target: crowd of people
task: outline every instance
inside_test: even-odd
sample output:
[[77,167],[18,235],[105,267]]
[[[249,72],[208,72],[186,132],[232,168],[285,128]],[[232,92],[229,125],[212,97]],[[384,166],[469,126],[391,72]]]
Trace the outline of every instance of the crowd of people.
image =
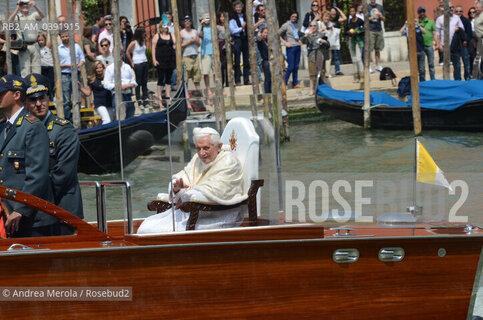
[[[454,80],[462,80],[461,75],[461,59],[463,62],[463,76],[466,81],[472,79],[473,69],[473,63],[476,55],[478,39],[475,30],[475,18],[482,9],[481,1],[477,1],[475,7],[469,8],[467,13],[468,17],[464,17],[464,9],[462,5],[453,6],[451,2],[449,4],[450,15],[449,26],[449,42],[450,60],[453,67],[453,76]],[[417,9],[418,16],[415,20],[415,26],[418,62],[419,80],[426,81],[426,70],[425,65],[427,59],[427,63],[431,80],[435,79],[435,57],[434,53],[436,48],[439,58],[439,64],[443,66],[444,46],[444,5],[442,0],[440,0],[439,5],[434,11],[435,21],[428,18],[426,14],[426,9],[422,6]],[[407,35],[407,21],[400,31],[401,33]]]
[[[75,33],[75,61],[71,61],[69,29],[60,27],[67,19],[62,15],[57,17],[58,35],[58,57],[60,61],[61,73],[61,85],[65,120],[72,120],[72,82],[77,80],[79,84],[79,94],[81,106],[94,107],[102,119],[103,125],[116,119],[114,90],[113,21],[110,15],[97,17],[93,25],[84,27],[81,39]],[[45,75],[49,82],[49,95],[53,98],[55,76],[54,72],[52,40],[48,32],[39,27],[45,17],[44,13],[34,1],[20,0],[15,9],[8,17],[8,23],[19,23],[20,28],[12,33],[12,73],[23,77],[32,73]],[[137,101],[141,105],[145,105],[148,98],[147,82],[148,76],[148,60],[146,55],[145,34],[144,27],[133,33],[127,16],[120,16],[121,59],[124,63],[121,68],[122,90],[122,96],[121,100],[126,106],[126,117],[134,116],[134,103],[131,98],[135,91]],[[7,65],[3,49],[0,72],[1,77],[7,73]],[[78,67],[78,79],[72,79],[72,63]],[[85,68],[87,76],[87,83],[83,82],[80,76],[81,68]],[[3,32],[0,44],[3,48],[5,41],[5,35]],[[14,43],[21,43],[17,48]],[[36,23],[38,27],[31,27]]]

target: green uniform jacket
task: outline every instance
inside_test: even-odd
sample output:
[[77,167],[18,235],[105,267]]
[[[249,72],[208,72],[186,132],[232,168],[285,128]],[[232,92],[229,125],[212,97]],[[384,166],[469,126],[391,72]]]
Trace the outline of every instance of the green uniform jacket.
[[[4,137],[4,130],[0,130],[0,184],[4,186],[16,189],[49,201],[53,199],[51,187],[49,183],[49,142],[47,132],[42,122],[32,115],[27,112],[25,107],[17,117],[14,122],[6,137]],[[11,212],[16,211],[22,214],[22,218],[20,222],[20,233],[25,232],[28,234],[29,229],[33,227],[41,227],[51,225],[58,221],[54,217],[38,212],[34,209],[24,204],[12,201],[6,201],[7,206]],[[5,125],[0,126],[3,129]]]
[[60,207],[82,219],[84,217],[81,194],[77,173],[80,145],[77,132],[70,122],[60,118],[50,112],[45,122],[50,142],[50,166],[49,173],[52,185],[52,189],[54,194],[54,203]]

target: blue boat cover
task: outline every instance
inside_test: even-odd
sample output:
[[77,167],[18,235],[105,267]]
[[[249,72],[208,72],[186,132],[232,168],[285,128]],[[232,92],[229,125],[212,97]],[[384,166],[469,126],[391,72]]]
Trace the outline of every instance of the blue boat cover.
[[[460,81],[444,80],[432,80],[419,83],[420,91],[420,102],[421,108],[444,110],[454,110],[468,102],[483,99],[483,80]],[[352,91],[336,90],[331,88],[326,85],[320,85],[317,90],[318,95],[326,98],[344,101],[350,103],[364,104],[364,93],[359,91]],[[383,92],[371,92],[370,97],[370,102],[372,106],[381,105],[385,105],[391,107],[411,107],[412,99],[411,95],[408,103],[399,100]]]

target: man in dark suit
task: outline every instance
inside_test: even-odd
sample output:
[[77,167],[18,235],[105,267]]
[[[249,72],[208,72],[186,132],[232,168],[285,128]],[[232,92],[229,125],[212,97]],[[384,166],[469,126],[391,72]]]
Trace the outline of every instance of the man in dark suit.
[[241,85],[240,55],[243,55],[243,74],[244,84],[247,85],[251,84],[249,80],[250,70],[250,66],[248,46],[248,41],[246,29],[247,23],[247,18],[243,10],[243,4],[240,0],[233,3],[234,12],[231,17],[229,23],[230,33],[232,37],[233,41],[234,69],[234,73],[235,81],[237,86]]
[[470,20],[463,16],[463,8],[461,5],[457,5],[454,10],[455,14],[460,17],[460,19],[464,27],[464,32],[461,33],[462,42],[461,51],[461,57],[463,61],[464,69],[464,79],[467,81],[471,79],[471,74],[470,70],[471,70],[470,64],[468,47],[471,43],[473,35],[472,28]]
[[[52,195],[48,177],[49,143],[47,132],[41,121],[27,112],[23,105],[25,99],[26,85],[21,77],[10,74],[0,78],[0,108],[4,113],[6,117],[4,128],[0,133],[0,184],[51,201]],[[13,237],[38,236],[54,235],[53,228],[57,221],[54,217],[42,213],[24,204],[11,201],[5,201],[10,213],[5,223],[5,227],[8,234]]]
[[[24,78],[27,85],[26,98],[26,106],[29,112],[38,118],[45,126],[47,130],[50,143],[50,152],[49,173],[54,195],[54,203],[60,207],[82,219],[83,217],[83,210],[81,192],[77,174],[77,168],[79,155],[80,145],[77,132],[71,123],[52,114],[49,110],[50,98],[49,99],[48,79],[43,75],[33,73]],[[61,228],[63,234],[70,233],[65,228]]]

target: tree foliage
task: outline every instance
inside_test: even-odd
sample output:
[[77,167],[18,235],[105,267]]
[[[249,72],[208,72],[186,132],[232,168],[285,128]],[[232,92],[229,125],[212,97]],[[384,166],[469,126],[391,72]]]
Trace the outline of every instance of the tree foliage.
[[86,26],[87,25],[91,25],[95,22],[95,18],[103,15],[107,12],[109,12],[109,5],[110,1],[104,0],[82,0],[81,5],[82,3],[82,10]]

